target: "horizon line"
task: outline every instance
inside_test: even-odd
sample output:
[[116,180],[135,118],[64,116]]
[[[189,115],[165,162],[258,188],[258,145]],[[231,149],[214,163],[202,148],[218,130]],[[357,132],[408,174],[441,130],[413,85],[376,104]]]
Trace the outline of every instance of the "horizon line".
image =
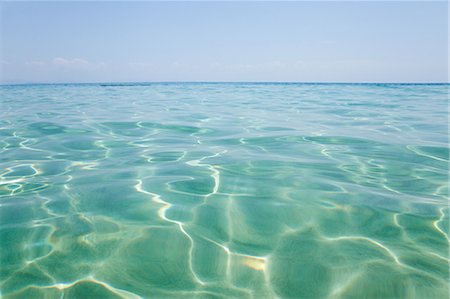
[[383,82],[379,81],[369,82],[366,81],[358,82],[327,81],[101,81],[97,82],[38,82],[6,83],[0,83],[0,86],[9,86],[32,85],[106,85],[119,86],[128,84],[133,85],[160,84],[354,84],[369,85],[380,84],[403,85],[450,85],[450,82]]

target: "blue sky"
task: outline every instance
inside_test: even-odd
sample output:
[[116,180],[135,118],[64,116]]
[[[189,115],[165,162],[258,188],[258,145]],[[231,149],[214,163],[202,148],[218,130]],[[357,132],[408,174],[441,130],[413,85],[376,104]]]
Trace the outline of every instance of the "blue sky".
[[331,2],[57,2],[2,2],[1,7],[1,83],[49,82],[200,81],[290,81],[313,82],[448,82],[447,23],[448,4],[444,2]]

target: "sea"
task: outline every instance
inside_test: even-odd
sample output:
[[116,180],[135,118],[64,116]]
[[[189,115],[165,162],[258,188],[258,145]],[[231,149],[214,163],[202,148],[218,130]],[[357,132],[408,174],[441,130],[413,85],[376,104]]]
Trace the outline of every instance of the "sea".
[[5,299],[72,298],[88,299],[125,298],[412,298],[449,298],[449,84],[208,83],[186,83],[25,84],[0,86],[0,296]]

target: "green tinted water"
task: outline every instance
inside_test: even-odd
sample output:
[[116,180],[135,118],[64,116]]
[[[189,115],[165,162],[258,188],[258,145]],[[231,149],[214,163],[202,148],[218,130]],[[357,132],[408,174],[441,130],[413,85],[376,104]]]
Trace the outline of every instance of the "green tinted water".
[[198,84],[48,85],[0,86],[0,287],[3,298],[441,298],[449,297],[448,118],[448,85],[241,84]]

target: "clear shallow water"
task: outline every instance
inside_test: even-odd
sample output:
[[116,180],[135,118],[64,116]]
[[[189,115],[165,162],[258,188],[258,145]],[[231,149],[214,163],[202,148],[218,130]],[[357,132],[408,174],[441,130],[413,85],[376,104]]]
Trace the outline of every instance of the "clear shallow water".
[[3,298],[368,298],[447,298],[449,294],[448,121],[448,85],[245,84],[185,84],[63,85],[0,86],[0,256],[1,290]]

